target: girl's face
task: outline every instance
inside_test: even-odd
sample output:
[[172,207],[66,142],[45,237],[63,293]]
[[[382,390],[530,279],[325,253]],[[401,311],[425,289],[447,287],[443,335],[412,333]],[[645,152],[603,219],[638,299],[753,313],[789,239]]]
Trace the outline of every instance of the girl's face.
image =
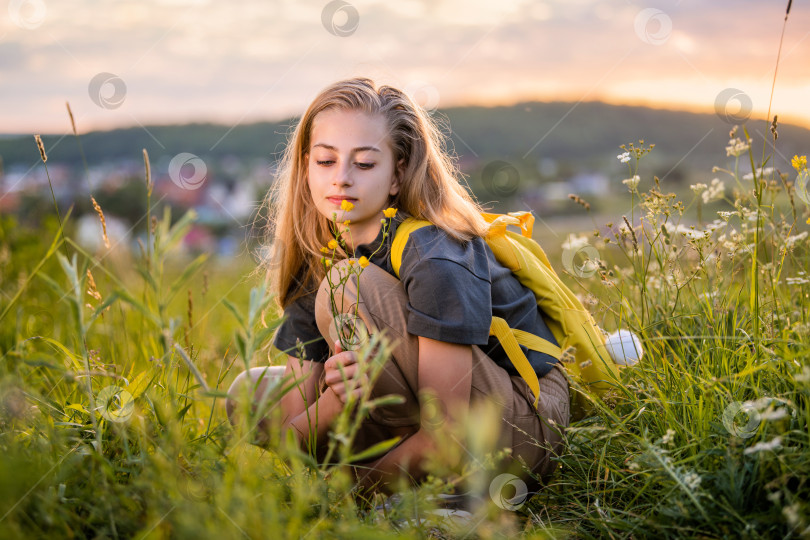
[[[382,210],[388,206],[389,198],[399,192],[399,182],[395,174],[395,163],[384,119],[381,115],[369,115],[361,111],[351,110],[329,109],[318,113],[313,122],[311,141],[311,146],[305,158],[307,165],[307,182],[314,202],[319,213],[331,221],[334,212],[339,222],[349,220],[350,237],[345,239],[349,245],[355,246],[373,241],[379,232],[383,215]],[[350,211],[341,210],[341,204],[345,199],[354,206]]]

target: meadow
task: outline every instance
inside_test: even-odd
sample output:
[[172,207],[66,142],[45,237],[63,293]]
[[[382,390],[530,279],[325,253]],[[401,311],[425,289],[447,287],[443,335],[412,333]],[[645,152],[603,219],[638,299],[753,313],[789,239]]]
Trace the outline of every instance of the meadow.
[[[770,167],[773,141],[754,143],[743,126],[731,132],[726,156],[718,156],[717,182],[693,185],[690,199],[681,201],[643,168],[652,146],[639,141],[619,149],[619,160],[627,164],[626,207],[612,223],[596,223],[567,237],[563,245],[544,245],[554,265],[605,330],[628,329],[640,336],[645,352],[638,365],[621,370],[621,383],[603,400],[593,400],[590,415],[570,425],[554,477],[539,493],[522,495],[514,484],[494,486],[484,475],[499,453],[483,444],[468,448],[472,459],[461,475],[481,501],[469,522],[443,520],[430,514],[438,494],[452,491],[438,460],[435,475],[419,488],[404,488],[400,500],[379,511],[384,498],[356,491],[346,465],[359,458],[349,450],[354,419],[346,415],[333,437],[333,460],[321,464],[274,434],[264,449],[252,444],[262,411],[232,428],[224,412],[225,390],[242,369],[281,362],[268,343],[278,318],[250,255],[228,262],[186,255],[177,248],[196,216],[165,213],[146,216],[149,230],[138,254],[111,245],[90,253],[72,240],[70,213],[56,211],[35,231],[18,226],[12,217],[0,215],[0,479],[0,537],[5,538],[257,538],[261,537],[416,538],[645,538],[649,537],[764,538],[810,536],[810,343],[809,208],[807,160],[797,156],[788,172]],[[484,441],[498,426],[498,417],[482,415],[467,427],[471,440]],[[590,205],[574,194],[571,204],[587,217]]]

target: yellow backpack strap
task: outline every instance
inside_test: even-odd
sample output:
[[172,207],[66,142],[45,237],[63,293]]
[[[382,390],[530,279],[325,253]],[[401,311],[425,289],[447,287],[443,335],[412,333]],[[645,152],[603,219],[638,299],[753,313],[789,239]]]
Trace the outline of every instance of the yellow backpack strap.
[[506,214],[499,214],[482,212],[481,215],[490,225],[490,234],[505,234],[506,226],[513,225],[519,227],[521,236],[532,238],[533,228],[535,217],[531,212],[523,211],[519,211]]
[[537,407],[540,393],[539,382],[537,375],[523,352],[520,348],[519,344],[508,324],[503,318],[493,316],[490,331],[490,335],[495,335],[498,339],[510,360],[522,378],[525,380],[535,396],[534,406]]
[[562,351],[560,347],[556,346],[548,340],[534,334],[518,329],[510,329],[519,345],[522,345],[532,350],[547,354],[559,360],[562,355]]
[[403,222],[398,225],[392,244],[391,251],[391,261],[393,269],[397,277],[400,278],[400,269],[402,262],[402,256],[409,237],[411,233],[420,228],[431,225],[429,221],[412,218],[406,218]]

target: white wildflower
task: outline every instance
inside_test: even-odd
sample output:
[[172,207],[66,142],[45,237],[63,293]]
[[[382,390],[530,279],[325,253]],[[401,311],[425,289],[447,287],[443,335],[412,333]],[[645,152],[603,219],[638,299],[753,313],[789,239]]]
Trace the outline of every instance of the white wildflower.
[[713,220],[713,221],[707,224],[705,229],[709,232],[713,232],[720,229],[724,228],[728,225],[724,221],[718,220]]
[[742,220],[756,220],[756,215],[757,215],[756,211],[751,210],[744,206],[737,206],[737,210]]
[[800,512],[800,503],[795,503],[788,506],[783,507],[782,512],[785,516],[789,524],[795,528],[795,527],[799,525],[801,521]]
[[624,153],[617,155],[617,159],[619,159],[621,163],[626,163],[630,161],[630,153],[628,152],[624,152]]
[[743,141],[738,138],[734,138],[729,141],[729,144],[726,148],[727,156],[731,156],[738,157],[748,150],[750,146],[748,143]]
[[703,183],[700,183],[696,184],[690,185],[690,189],[697,195],[701,193],[707,189],[709,187],[705,184]]
[[786,417],[788,414],[785,408],[778,408],[771,410],[766,410],[760,414],[760,418],[764,420],[775,421]]
[[701,483],[702,479],[697,473],[692,472],[687,474],[683,477],[683,482],[689,489],[694,490],[699,487],[700,483]]
[[[764,168],[757,168],[756,174],[757,178],[761,178],[768,177],[772,175],[774,170],[772,167]],[[753,173],[748,173],[742,176],[744,180],[753,180]]]
[[675,431],[671,429],[668,429],[665,434],[662,438],[661,442],[666,445],[667,444],[671,443],[674,437],[675,433]]
[[622,180],[623,184],[628,186],[631,191],[636,189],[640,181],[640,179],[639,175],[635,175],[631,178],[630,178]]
[[722,199],[725,195],[725,187],[724,182],[715,177],[711,182],[711,183],[707,190],[702,193],[703,202],[707,204],[715,200]]
[[759,442],[752,446],[744,450],[744,454],[748,455],[760,452],[768,451],[772,451],[781,447],[781,437],[777,437],[767,442]]
[[788,237],[785,242],[785,248],[792,248],[794,244],[798,242],[803,240],[808,237],[808,232],[804,230],[801,234]]
[[723,221],[728,222],[731,217],[735,215],[739,215],[739,212],[735,211],[719,211],[717,212],[719,216]]
[[577,251],[585,246],[589,245],[588,239],[588,235],[569,235],[566,240],[562,245],[562,249],[567,250]]
[[681,224],[679,224],[676,229],[675,232],[680,234],[692,240],[700,239],[708,236],[710,234],[705,231],[696,230],[692,227],[687,227]]
[[785,281],[786,285],[802,285],[810,283],[810,280],[805,278],[797,277],[787,277]]

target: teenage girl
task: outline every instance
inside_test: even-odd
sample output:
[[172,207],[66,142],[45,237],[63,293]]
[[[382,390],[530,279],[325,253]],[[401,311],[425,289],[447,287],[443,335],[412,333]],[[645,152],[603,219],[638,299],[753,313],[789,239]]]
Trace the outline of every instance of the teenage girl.
[[[284,157],[275,189],[268,202],[276,259],[268,263],[276,298],[286,317],[274,337],[274,345],[290,355],[285,374],[303,380],[301,392],[288,392],[280,401],[285,423],[303,443],[313,440],[325,447],[332,424],[348,399],[339,364],[359,395],[368,379],[360,379],[356,354],[328,337],[335,335],[322,249],[334,238],[331,225],[335,213],[350,229],[341,235],[346,247],[335,250],[336,262],[331,271],[366,257],[370,262],[360,275],[359,299],[356,280],[352,279],[335,303],[349,314],[359,302],[359,319],[372,332],[383,330],[397,345],[373,389],[373,396],[400,394],[405,403],[375,409],[363,423],[357,442],[363,446],[400,435],[400,444],[362,470],[360,480],[367,485],[388,483],[403,473],[416,480],[424,476],[426,458],[438,450],[420,408],[420,397],[432,392],[440,409],[458,418],[480,399],[498,403],[502,418],[499,444],[511,450],[511,457],[543,480],[555,467],[549,456],[560,448],[562,431],[569,423],[569,387],[561,366],[551,356],[523,349],[540,379],[539,406],[533,407],[534,396],[489,330],[492,315],[504,317],[510,325],[556,342],[544,322],[533,293],[495,260],[483,237],[488,229],[479,206],[459,182],[454,164],[444,150],[444,137],[429,115],[400,90],[361,78],[339,81],[320,92],[299,121]],[[404,249],[399,281],[390,264],[390,245],[399,224],[408,215],[433,223],[412,233]],[[262,368],[255,368],[234,382],[257,379]],[[304,343],[305,361],[296,357],[296,341]],[[397,209],[394,217],[385,217],[383,209]]]

